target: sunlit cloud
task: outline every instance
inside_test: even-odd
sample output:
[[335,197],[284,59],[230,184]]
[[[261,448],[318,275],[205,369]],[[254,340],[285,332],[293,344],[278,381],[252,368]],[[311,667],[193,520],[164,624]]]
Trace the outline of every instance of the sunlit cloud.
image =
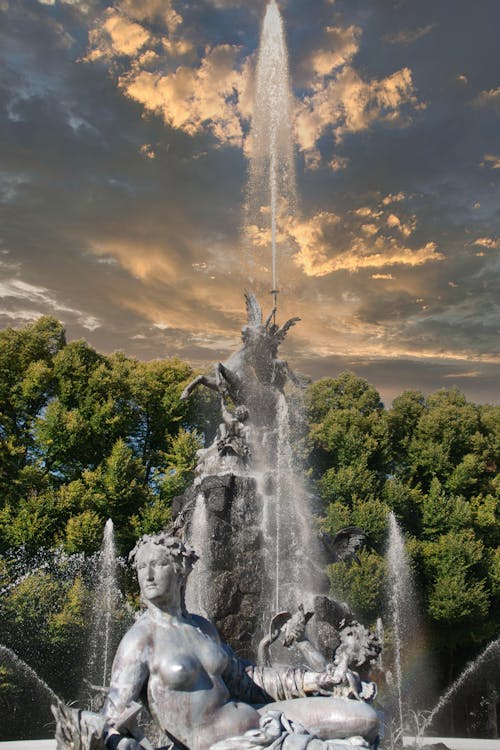
[[76,319],[86,329],[92,331],[100,327],[102,323],[94,316],[86,313],[60,302],[53,291],[41,286],[34,285],[17,278],[11,278],[0,281],[0,296],[4,301],[9,300],[20,301],[24,304],[28,303],[37,306],[31,311],[23,308],[19,309],[15,304],[12,308],[4,309],[1,314],[5,315],[14,319],[29,320],[35,319],[42,314],[55,314],[59,316],[68,314]]
[[411,44],[432,32],[436,25],[437,24],[430,24],[423,27],[412,29],[401,30],[401,31],[391,34],[385,35],[384,40],[392,44],[407,46]]
[[304,64],[315,76],[322,77],[332,74],[335,70],[351,62],[353,58],[357,53],[359,49],[359,43],[362,32],[361,28],[353,25],[345,28],[327,26],[325,32],[326,40],[329,46],[326,48],[317,49],[313,51],[308,61]]
[[157,246],[147,243],[142,246],[136,241],[113,240],[97,243],[93,243],[90,249],[92,253],[104,259],[108,262],[110,258],[114,260],[133,277],[142,281],[155,280],[165,283],[169,283],[178,279],[181,272],[181,264],[172,248],[166,246]]
[[349,163],[349,158],[336,155],[330,159],[328,165],[331,170],[336,172],[341,170],[346,169]]
[[[339,271],[357,272],[362,269],[379,268],[398,265],[414,267],[444,259],[444,255],[437,250],[436,242],[431,241],[418,248],[407,247],[394,237],[382,235],[370,237],[375,234],[376,225],[367,233],[361,224],[360,233],[349,232],[346,237],[344,232],[336,232],[341,222],[340,217],[328,212],[320,212],[308,220],[291,220],[288,230],[297,247],[297,251],[293,257],[294,262],[307,276],[320,277]],[[346,248],[339,252],[338,247]],[[369,236],[363,238],[362,233]]]
[[500,249],[500,238],[485,237],[481,237],[476,239],[473,243],[474,245],[479,246],[485,247],[489,249]]
[[390,228],[394,228],[398,230],[405,237],[410,237],[414,233],[417,224],[416,217],[412,216],[406,223],[402,222],[400,218],[393,213],[392,213],[387,216],[387,226]]
[[450,373],[443,375],[443,379],[456,379],[471,378],[475,378],[480,377],[483,373],[479,370],[475,370],[471,371],[455,373]]
[[481,108],[485,107],[493,109],[500,113],[500,86],[498,88],[486,90],[481,91],[474,100],[473,102],[476,106]]
[[240,48],[229,45],[220,45],[208,50],[198,67],[180,66],[174,72],[165,74],[156,70],[149,70],[143,66],[141,60],[126,73],[119,78],[119,86],[127,96],[143,105],[146,110],[161,115],[167,124],[190,135],[205,131],[208,126],[218,141],[242,146],[243,134],[238,106],[240,95],[243,96],[247,81],[246,69],[240,70],[236,61]]
[[396,202],[400,202],[406,199],[406,194],[403,192],[399,192],[396,194],[390,194],[385,196],[382,200],[382,205],[386,206]]
[[484,155],[482,161],[480,162],[480,166],[485,167],[489,167],[492,169],[500,169],[500,156],[493,154],[489,153]]

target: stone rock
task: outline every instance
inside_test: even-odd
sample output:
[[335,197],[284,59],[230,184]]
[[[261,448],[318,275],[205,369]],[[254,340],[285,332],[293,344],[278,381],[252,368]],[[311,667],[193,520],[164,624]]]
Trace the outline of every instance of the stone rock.
[[264,624],[261,618],[263,592],[270,589],[265,571],[263,556],[257,553],[262,547],[261,521],[263,509],[263,501],[257,490],[256,481],[250,477],[228,474],[221,476],[204,476],[195,490],[189,488],[184,495],[174,500],[173,509],[180,517],[185,514],[188,528],[197,493],[203,493],[206,510],[206,535],[209,542],[209,549],[200,551],[209,570],[210,582],[210,601],[205,603],[208,617],[215,623],[222,638],[241,657],[256,659],[256,647],[263,633]]

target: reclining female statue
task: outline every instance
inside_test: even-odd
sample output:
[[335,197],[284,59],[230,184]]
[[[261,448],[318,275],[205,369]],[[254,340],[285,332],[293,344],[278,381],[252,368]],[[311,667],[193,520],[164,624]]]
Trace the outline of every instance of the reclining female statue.
[[[102,711],[104,722],[103,736],[108,750],[140,750],[141,746],[124,728],[123,717],[131,713],[136,702],[142,700],[159,726],[178,750],[228,750],[267,746],[289,748],[295,750],[325,750],[348,747],[355,744],[367,747],[376,740],[378,729],[377,715],[371,706],[361,701],[323,696],[333,687],[331,672],[316,672],[306,669],[258,667],[237,658],[228,646],[223,645],[212,622],[186,611],[184,596],[187,578],[198,555],[178,538],[162,533],[155,536],[143,536],[129,556],[137,572],[144,612],[123,637],[114,659],[110,687]],[[339,738],[353,738],[349,741],[339,742]]]

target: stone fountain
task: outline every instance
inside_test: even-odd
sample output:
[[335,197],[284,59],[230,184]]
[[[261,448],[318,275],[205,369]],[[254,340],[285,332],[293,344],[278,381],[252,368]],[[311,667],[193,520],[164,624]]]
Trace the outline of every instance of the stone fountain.
[[[254,292],[245,293],[247,320],[241,331],[241,347],[225,362],[216,363],[211,374],[198,376],[181,394],[186,400],[198,386],[214,390],[220,401],[220,423],[213,444],[199,451],[195,483],[173,505],[174,522],[167,532],[140,540],[131,557],[138,575],[144,609],[123,639],[116,656],[102,712],[89,712],[67,707],[53,694],[58,750],[140,750],[168,744],[176,750],[242,750],[256,746],[288,750],[347,750],[352,747],[376,747],[380,722],[370,704],[376,699],[377,687],[369,678],[370,666],[380,662],[381,645],[377,636],[355,620],[346,606],[328,598],[324,551],[315,529],[312,504],[294,460],[290,442],[288,391],[301,383],[278,352],[298,317],[278,323],[277,237],[279,223],[294,210],[295,188],[287,56],[282,19],[275,0],[271,0],[264,15],[257,69],[256,102],[252,126],[250,174],[246,222],[260,212],[263,193],[269,208],[273,305],[265,315]],[[151,743],[137,722],[143,708],[148,708],[163,737]],[[363,536],[359,529],[349,528],[333,541],[333,548],[344,545],[348,555]],[[101,655],[93,659],[105,684],[109,679],[108,635]],[[399,600],[394,603],[394,631],[402,643]],[[397,674],[400,719],[403,724],[402,677]],[[110,612],[103,610],[105,631],[109,636]],[[402,576],[395,574],[395,593]],[[188,575],[199,554],[193,575]]]

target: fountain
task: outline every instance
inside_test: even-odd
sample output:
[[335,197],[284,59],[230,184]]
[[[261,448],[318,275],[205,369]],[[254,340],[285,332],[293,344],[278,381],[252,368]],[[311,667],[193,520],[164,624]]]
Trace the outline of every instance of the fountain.
[[[132,553],[146,609],[124,637],[115,664],[113,685],[100,715],[68,709],[36,674],[31,676],[46,687],[56,705],[58,747],[102,748],[104,738],[110,747],[119,747],[126,735],[129,748],[149,747],[134,723],[140,708],[137,702],[146,686],[154,718],[177,747],[222,750],[253,747],[305,748],[312,740],[312,732],[327,740],[329,749],[345,750],[354,743],[368,748],[376,739],[378,721],[369,704],[376,698],[376,687],[353,670],[375,662],[382,666],[378,637],[355,621],[348,609],[325,597],[327,581],[321,570],[319,543],[314,532],[308,495],[296,470],[290,443],[290,424],[286,391],[298,383],[286,362],[278,358],[279,347],[298,318],[277,324],[279,227],[292,215],[296,200],[287,53],[282,19],[275,0],[270,1],[265,12],[257,65],[256,100],[250,138],[250,162],[246,217],[247,227],[268,221],[271,251],[273,307],[265,320],[255,293],[246,293],[247,323],[242,330],[242,347],[224,363],[217,363],[212,376],[199,376],[184,389],[183,399],[201,384],[218,393],[222,418],[214,443],[199,452],[195,484],[173,503],[174,524],[170,532],[142,538]],[[412,616],[411,577],[401,532],[391,515],[388,560],[398,711],[401,727],[404,720],[404,649]],[[116,569],[112,521],[107,522],[102,545],[93,642],[88,674],[100,686],[109,684],[113,620],[117,602]],[[211,619],[231,649],[222,650],[209,622],[186,612],[184,592],[190,609]],[[445,695],[431,715],[430,721],[466,679],[466,674]],[[277,702],[256,724],[255,705]],[[203,554],[194,577],[187,578],[196,557],[190,545]],[[498,649],[498,641],[482,653],[480,663]],[[277,648],[285,667],[277,667],[272,650]],[[238,657],[254,658],[258,653],[261,663],[254,665]],[[308,621],[315,625],[315,639],[309,640]],[[326,705],[336,708],[326,721],[323,711]],[[233,717],[219,719],[229,705]],[[298,656],[303,667],[292,668]],[[207,705],[204,694],[215,695]]]
[[387,585],[389,612],[393,634],[395,684],[397,695],[397,708],[400,727],[404,727],[405,699],[403,681],[403,673],[404,669],[403,658],[404,651],[412,634],[418,631],[418,625],[415,621],[415,589],[413,584],[410,566],[403,535],[393,512],[389,516],[389,532],[386,558],[387,562]]
[[[247,324],[242,331],[243,348],[225,363],[216,365],[214,378],[199,377],[183,392],[186,399],[198,384],[217,390],[220,398],[223,420],[213,445],[199,454],[196,496],[190,489],[177,510],[190,509],[192,514],[189,539],[199,549],[208,550],[206,582],[196,594],[189,588],[188,599],[213,618],[225,638],[236,648],[250,656],[255,655],[257,644],[273,615],[282,608],[296,609],[300,603],[312,608],[314,595],[327,589],[327,582],[320,565],[321,551],[312,526],[309,498],[294,462],[290,445],[289,409],[285,389],[298,383],[285,362],[278,359],[278,350],[290,328],[299,318],[292,318],[280,327],[277,322],[277,270],[278,236],[295,205],[295,178],[287,52],[283,21],[276,2],[272,0],[268,5],[263,20],[256,73],[255,98],[250,137],[250,154],[246,214],[247,228],[255,223],[268,222],[271,255],[273,308],[264,322],[261,306],[252,292],[247,293]],[[228,526],[221,540],[217,520],[222,502]],[[238,421],[238,412],[229,413],[226,404],[229,397],[245,416],[244,421]],[[242,633],[234,635],[235,618],[243,620]],[[219,497],[221,476],[225,483],[225,500]],[[263,212],[262,201],[268,204]]]
[[495,658],[500,661],[500,638],[492,642],[478,655],[474,661],[470,662],[454,682],[450,685],[439,699],[434,707],[426,719],[424,725],[424,731],[431,727],[436,717],[471,677],[483,667],[487,663],[488,659]]
[[[281,226],[293,212],[296,200],[295,174],[291,108],[291,91],[288,69],[288,57],[283,20],[275,0],[271,0],[266,9],[261,31],[256,74],[255,92],[250,139],[250,163],[246,210],[247,232],[250,227],[271,230],[272,292],[275,308],[278,294],[277,259],[278,232]],[[256,249],[252,248],[250,281],[257,265],[255,255]],[[263,205],[263,196],[267,197],[268,212]],[[266,227],[266,218],[270,216],[270,226]]]
[[109,681],[112,658],[116,647],[116,632],[115,624],[120,597],[117,578],[118,563],[114,539],[114,526],[112,520],[108,519],[105,525],[102,544],[98,557],[98,562],[95,587],[93,592],[92,613],[92,624],[90,632],[89,657],[86,673],[86,677],[91,683],[103,686],[109,685]]
[[1,644],[0,645],[0,656],[10,661],[17,670],[24,675],[33,683],[45,693],[52,702],[57,702],[60,700],[56,693],[52,689],[37,673],[36,671],[15,653],[15,651]]

